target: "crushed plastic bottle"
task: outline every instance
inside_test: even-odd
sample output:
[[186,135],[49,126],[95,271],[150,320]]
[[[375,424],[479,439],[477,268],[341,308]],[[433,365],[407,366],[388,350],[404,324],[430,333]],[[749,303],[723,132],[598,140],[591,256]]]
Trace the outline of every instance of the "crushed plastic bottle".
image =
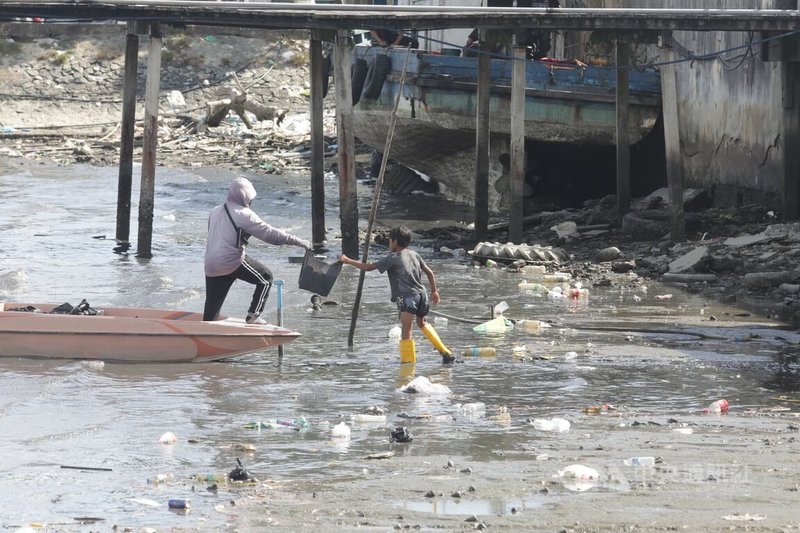
[[530,291],[536,294],[543,294],[548,292],[547,287],[537,282],[531,282],[523,281],[518,284],[518,288],[522,291]]
[[657,461],[655,457],[649,456],[645,456],[643,457],[632,457],[624,460],[623,463],[627,466],[641,466],[646,467],[655,465]]

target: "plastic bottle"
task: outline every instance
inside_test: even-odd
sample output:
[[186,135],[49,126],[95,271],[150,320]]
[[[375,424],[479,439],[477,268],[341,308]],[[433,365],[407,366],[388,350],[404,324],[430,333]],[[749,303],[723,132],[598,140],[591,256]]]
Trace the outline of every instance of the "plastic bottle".
[[543,265],[525,265],[522,269],[523,274],[527,276],[541,276],[545,275],[546,271],[546,267]]
[[491,357],[496,356],[496,348],[492,347],[468,347],[463,350],[462,353],[463,356],[474,356]]
[[363,423],[382,423],[386,422],[386,415],[382,414],[366,414],[360,413],[351,416],[351,418],[354,422]]
[[446,328],[448,325],[448,318],[440,316],[435,316],[433,321],[435,326],[438,328]]
[[552,274],[547,274],[543,276],[543,282],[549,284],[569,282],[571,279],[571,275],[567,273],[556,272]]
[[228,475],[224,473],[217,474],[201,474],[195,475],[193,479],[200,482],[213,483],[223,483],[228,481]]
[[718,413],[727,412],[729,408],[729,402],[725,399],[721,399],[711,403],[707,409],[708,412],[713,413]]
[[656,461],[655,457],[649,456],[642,457],[632,457],[624,460],[623,463],[628,466],[651,466],[655,465]]
[[518,289],[525,291],[531,291],[538,294],[545,293],[549,290],[546,287],[540,283],[536,282],[531,282],[523,281],[518,284]]
[[518,320],[515,324],[515,329],[526,331],[539,331],[541,327],[541,322],[537,320]]

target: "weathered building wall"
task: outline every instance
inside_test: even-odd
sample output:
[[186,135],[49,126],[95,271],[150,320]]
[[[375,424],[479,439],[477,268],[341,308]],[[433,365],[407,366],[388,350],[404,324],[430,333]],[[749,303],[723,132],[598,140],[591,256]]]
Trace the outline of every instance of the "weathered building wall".
[[[674,33],[675,40],[697,56],[732,50],[723,54],[724,59],[688,61],[677,65],[677,85],[682,158],[686,187],[706,187],[719,205],[737,205],[758,201],[766,202],[772,207],[780,207],[784,147],[781,141],[783,120],[782,97],[782,70],[780,62],[762,62],[759,44],[747,48],[749,42],[758,43],[761,34],[744,32],[681,32]],[[700,8],[711,9],[775,9],[787,7],[787,0],[583,0],[586,7]]]

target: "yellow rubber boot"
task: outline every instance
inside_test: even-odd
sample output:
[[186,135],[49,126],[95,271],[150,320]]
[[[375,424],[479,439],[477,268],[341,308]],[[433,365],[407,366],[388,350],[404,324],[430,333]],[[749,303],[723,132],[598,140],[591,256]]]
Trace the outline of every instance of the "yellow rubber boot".
[[421,330],[425,336],[431,343],[438,352],[444,357],[448,357],[452,356],[452,351],[444,345],[438,334],[435,330],[430,324],[426,323],[421,329]]
[[399,342],[400,360],[401,364],[411,363],[412,364],[416,362],[416,355],[415,342],[412,338],[407,340],[400,340]]

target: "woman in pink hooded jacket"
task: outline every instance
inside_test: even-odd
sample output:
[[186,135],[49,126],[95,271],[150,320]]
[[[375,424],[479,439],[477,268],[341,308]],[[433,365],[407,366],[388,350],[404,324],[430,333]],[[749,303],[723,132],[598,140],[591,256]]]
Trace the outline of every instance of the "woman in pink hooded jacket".
[[211,211],[208,222],[208,237],[205,254],[206,297],[204,311],[204,320],[216,320],[231,286],[238,279],[255,285],[253,296],[246,318],[248,324],[263,324],[267,323],[260,316],[265,306],[273,278],[271,271],[263,265],[246,254],[247,239],[252,236],[270,244],[281,245],[287,244],[299,246],[308,250],[312,248],[310,242],[284,232],[265,223],[249,206],[257,194],[255,188],[249,180],[243,177],[237,177],[231,182],[225,203],[217,206]]

